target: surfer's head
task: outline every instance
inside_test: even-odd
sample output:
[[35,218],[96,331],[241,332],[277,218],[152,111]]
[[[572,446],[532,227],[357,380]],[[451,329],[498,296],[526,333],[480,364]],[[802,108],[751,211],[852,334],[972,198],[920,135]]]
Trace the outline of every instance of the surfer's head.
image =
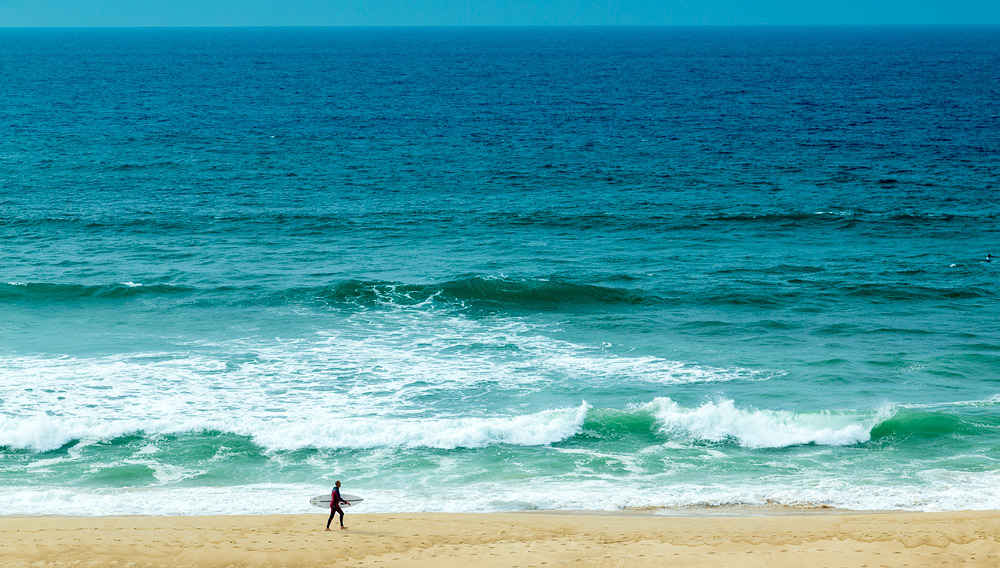
[[335,487],[341,487],[341,481],[337,480],[336,482],[335,480]]

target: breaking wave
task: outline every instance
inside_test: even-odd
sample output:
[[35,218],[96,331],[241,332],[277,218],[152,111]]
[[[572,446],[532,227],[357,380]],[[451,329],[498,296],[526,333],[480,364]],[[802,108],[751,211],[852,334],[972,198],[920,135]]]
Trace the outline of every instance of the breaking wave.
[[804,445],[843,446],[908,437],[929,437],[953,435],[974,435],[978,429],[1000,430],[1000,421],[991,410],[972,416],[954,414],[944,409],[924,409],[886,405],[877,409],[812,412],[741,408],[729,399],[710,400],[696,407],[683,407],[666,396],[624,409],[593,408],[585,401],[575,408],[551,409],[529,414],[415,418],[393,417],[359,417],[302,419],[228,418],[224,416],[150,419],[61,418],[43,415],[25,418],[0,417],[0,447],[40,452],[53,451],[78,442],[109,442],[129,437],[149,437],[183,434],[214,436],[225,434],[245,437],[266,452],[281,451],[340,449],[350,450],[416,448],[446,449],[479,448],[497,445],[542,446],[571,441],[586,445],[588,439],[646,439],[646,443],[657,444],[667,441],[696,444],[723,443],[753,449],[781,448]]

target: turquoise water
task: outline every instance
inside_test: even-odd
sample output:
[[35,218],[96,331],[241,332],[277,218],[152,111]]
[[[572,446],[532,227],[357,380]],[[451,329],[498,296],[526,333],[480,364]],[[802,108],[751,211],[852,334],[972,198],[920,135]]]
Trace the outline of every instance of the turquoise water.
[[65,30],[0,30],[0,123],[8,135],[0,140],[0,502],[7,514],[157,514],[302,512],[337,479],[371,511],[667,508],[712,505],[777,505],[929,510],[1000,509],[1000,342],[997,312],[1000,226],[996,199],[1000,166],[1000,28],[624,28]]

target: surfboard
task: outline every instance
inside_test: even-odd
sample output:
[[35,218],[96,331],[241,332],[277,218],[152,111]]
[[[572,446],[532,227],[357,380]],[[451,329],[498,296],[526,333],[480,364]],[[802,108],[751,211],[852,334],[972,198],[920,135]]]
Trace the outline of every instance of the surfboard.
[[[332,495],[328,493],[328,494],[317,496],[310,499],[310,504],[317,507],[330,509],[331,505],[331,501]],[[341,494],[342,499],[349,502],[351,504],[349,505],[341,503],[341,507],[347,507],[356,505],[365,499],[353,495]]]

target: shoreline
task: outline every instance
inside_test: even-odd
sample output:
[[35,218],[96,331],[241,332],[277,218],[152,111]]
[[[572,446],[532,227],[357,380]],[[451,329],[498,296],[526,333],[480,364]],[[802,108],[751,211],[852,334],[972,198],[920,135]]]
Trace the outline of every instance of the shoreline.
[[[369,513],[344,508],[347,515],[367,516],[420,515],[436,516],[467,515],[483,516],[506,515],[543,515],[562,516],[668,518],[755,517],[785,516],[915,514],[992,512],[992,510],[934,511],[880,510],[856,510],[822,506],[812,507],[766,506],[726,506],[715,507],[665,508],[643,508],[608,510],[569,509],[547,510],[474,511],[452,512],[428,511],[382,512]],[[327,515],[326,510],[317,508],[317,512],[281,513],[186,514],[116,514],[104,515],[54,514],[0,514],[0,521],[7,519],[105,519],[128,518],[195,518],[276,517],[308,517],[317,514]],[[995,512],[1000,516],[1000,509]]]
[[[428,511],[370,512],[345,508],[346,515],[369,516],[418,515],[442,516],[461,515],[546,515],[576,517],[580,516],[593,517],[692,518],[715,517],[774,517],[828,515],[909,515],[957,513],[978,513],[995,512],[1000,518],[1000,509],[976,509],[945,511],[930,511],[887,509],[846,509],[825,505],[805,505],[801,506],[770,504],[766,505],[694,505],[683,507],[642,507],[606,510],[602,509],[522,509],[506,511]],[[0,519],[72,519],[181,518],[288,517],[308,517],[321,514],[326,516],[328,509],[315,507],[310,512],[284,513],[258,513],[156,514],[146,515],[136,514],[86,515],[47,513],[34,515],[26,514],[0,514]]]
[[858,512],[828,511],[788,514],[728,515],[623,515],[586,512],[452,513],[346,513],[347,530],[324,531],[327,513],[319,509],[315,514],[279,515],[81,517],[62,516],[0,517],[0,554],[5,567],[144,566],[354,566],[358,567],[477,566],[508,567],[544,566],[630,567],[677,566],[1000,566],[1000,511],[904,512]]

